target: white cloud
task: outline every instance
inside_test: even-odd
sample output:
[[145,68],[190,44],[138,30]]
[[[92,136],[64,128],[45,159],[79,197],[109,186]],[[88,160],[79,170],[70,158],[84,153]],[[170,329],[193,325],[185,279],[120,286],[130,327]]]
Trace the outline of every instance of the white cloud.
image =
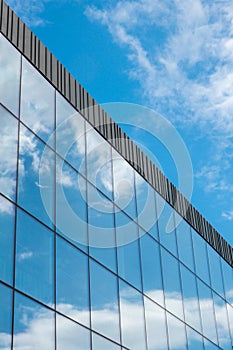
[[33,254],[32,252],[26,252],[19,254],[19,258],[18,256],[19,261],[21,261],[26,260],[31,258]]
[[229,221],[232,221],[233,219],[233,210],[229,210],[231,211],[222,212],[222,217]]

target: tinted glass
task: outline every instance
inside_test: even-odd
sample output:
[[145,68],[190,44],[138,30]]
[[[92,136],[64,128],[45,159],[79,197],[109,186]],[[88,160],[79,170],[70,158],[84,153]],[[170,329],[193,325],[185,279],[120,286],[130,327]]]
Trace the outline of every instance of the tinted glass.
[[56,315],[56,337],[57,341],[56,348],[58,350],[90,350],[90,332],[89,330],[74,322],[66,318],[59,315]]
[[[55,90],[42,76],[27,60],[23,58],[22,67],[22,75],[21,98],[21,112],[20,119],[31,129],[39,136],[46,142],[50,136],[54,131],[55,117],[54,113],[55,99]],[[54,146],[54,138],[53,135],[49,142],[50,146]]]
[[22,211],[18,209],[17,214],[16,248],[16,287],[24,292],[49,305],[53,305],[54,301],[53,297],[54,295],[54,260],[54,237],[53,232],[48,229],[44,226],[33,219]]
[[122,341],[123,345],[131,349],[137,350],[141,350],[146,348],[145,330],[144,313],[143,302],[142,295],[122,281],[120,281],[120,301],[121,319],[122,337]]
[[9,284],[12,284],[13,276],[13,270],[14,248],[14,237],[15,209],[13,205],[7,200],[4,197],[0,196],[0,279]]
[[0,283],[0,349],[9,350],[11,349],[11,336],[12,330],[11,332],[12,326],[12,290],[9,288]]
[[0,101],[10,110],[16,115],[18,115],[19,101],[19,92],[20,70],[20,55],[18,51],[4,38],[2,34],[0,34],[0,53],[1,51],[0,60]]
[[229,303],[233,305],[233,271],[231,266],[222,259],[221,260],[222,269],[223,279],[224,283],[225,297]]
[[[16,119],[2,107],[0,105],[0,137],[1,141],[0,156],[1,161],[0,164],[0,192],[1,192],[15,201],[16,174],[17,154],[18,130],[18,123]],[[2,211],[4,209],[2,206]]]
[[164,296],[162,282],[162,277],[160,257],[160,251],[158,243],[147,234],[144,234],[140,240],[141,251],[142,267],[143,289],[144,293],[156,302],[164,306]]
[[90,317],[89,314],[89,296],[88,273],[88,260],[87,256],[61,238],[57,237],[56,247],[57,251],[56,262],[57,263],[56,276],[57,281],[56,288],[56,296],[57,300],[56,307],[62,313],[88,326]]
[[215,293],[213,293],[214,307],[217,326],[217,332],[218,336],[219,346],[225,350],[232,349],[232,347],[230,333],[228,321],[227,312],[225,301],[221,298]]
[[91,302],[91,314],[92,328],[102,334],[118,342],[120,337],[119,322],[118,293],[117,277],[104,268],[98,264],[91,260],[90,261],[90,280]]
[[[41,142],[38,138],[22,125],[21,124],[20,131],[19,165],[18,194],[18,201],[20,205],[31,213],[49,226],[53,227],[54,219],[53,221],[54,203],[54,155],[52,151]],[[46,209],[44,205],[44,204],[46,204]]]
[[210,270],[211,283],[211,287],[218,293],[223,297],[224,297],[224,290],[222,273],[220,257],[218,253],[216,253],[208,244],[208,254]]
[[194,250],[195,264],[196,274],[207,283],[210,284],[209,267],[207,251],[207,245],[203,238],[196,232],[192,230],[193,244]]
[[15,297],[14,320],[14,328],[13,345],[13,349],[20,349],[35,350],[48,349],[52,350],[55,349],[55,335],[54,326],[55,322],[54,317],[54,313],[48,309],[33,301],[17,293],[16,293]]

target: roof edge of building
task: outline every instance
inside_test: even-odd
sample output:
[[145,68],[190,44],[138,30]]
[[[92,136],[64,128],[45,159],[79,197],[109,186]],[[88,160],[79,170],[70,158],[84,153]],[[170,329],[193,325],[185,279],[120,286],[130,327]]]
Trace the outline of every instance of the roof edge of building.
[[233,248],[217,231],[180,192],[124,132],[100,106],[44,45],[3,0],[0,0],[0,31],[38,70],[68,101],[74,108],[78,110],[91,125],[115,148],[136,171],[167,201],[217,252],[226,262],[233,267]]

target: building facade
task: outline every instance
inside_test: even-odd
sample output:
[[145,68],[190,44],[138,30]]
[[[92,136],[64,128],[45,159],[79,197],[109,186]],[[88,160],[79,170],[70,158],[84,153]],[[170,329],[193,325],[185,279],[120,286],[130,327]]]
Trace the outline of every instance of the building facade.
[[213,349],[233,349],[233,249],[164,176],[123,132],[12,11],[2,0],[0,4],[0,133],[1,137],[0,160],[0,349],[39,350],[43,349],[98,350]]

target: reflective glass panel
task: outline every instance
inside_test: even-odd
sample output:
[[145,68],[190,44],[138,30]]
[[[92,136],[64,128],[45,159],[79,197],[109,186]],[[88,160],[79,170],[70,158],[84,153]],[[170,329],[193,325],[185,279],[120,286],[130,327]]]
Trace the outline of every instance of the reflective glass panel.
[[53,228],[54,220],[54,155],[52,151],[41,142],[38,138],[22,125],[21,124],[20,131],[19,165],[18,196],[18,203],[24,208],[49,226]]
[[12,331],[12,301],[12,290],[9,288],[0,283],[0,349],[5,350],[9,350],[11,349]]
[[167,312],[168,335],[169,333],[169,349],[172,350],[180,350],[187,349],[187,344],[186,337],[185,326],[183,323],[173,316]]
[[146,320],[147,342],[148,346],[148,350],[159,350],[164,349],[164,350],[168,348],[167,339],[166,328],[165,313],[164,309],[160,307],[147,298],[145,297],[144,296],[145,316]]
[[20,349],[35,350],[47,349],[51,350],[55,349],[55,335],[54,326],[55,322],[54,317],[54,312],[53,312],[37,303],[17,293],[15,295],[14,324],[13,349],[16,350]]
[[218,253],[213,250],[209,245],[207,245],[209,262],[210,269],[211,287],[218,293],[223,297],[224,297],[224,290],[222,273],[220,257]]
[[122,337],[122,341],[123,345],[131,349],[138,350],[146,349],[145,327],[143,302],[142,295],[133,288],[127,285],[127,284],[120,280],[120,301],[121,319]]
[[118,245],[117,249],[118,259],[118,271],[119,275],[127,281],[132,284],[136,287],[141,290],[142,287],[141,282],[140,254],[139,250],[138,229],[137,225],[133,221],[129,222],[127,216],[121,212],[118,212],[116,216],[116,228],[117,242],[118,244],[118,239],[121,233],[118,231],[125,230],[125,235],[129,234],[128,230],[130,230],[130,234],[136,238],[130,242],[123,245]]
[[117,280],[116,276],[92,260],[90,260],[90,280],[91,302],[91,314],[92,326],[93,330],[97,331],[110,338],[118,342],[120,337],[119,322],[118,290]]
[[192,229],[193,244],[194,250],[195,264],[196,274],[208,284],[210,284],[209,267],[207,251],[207,245],[205,241],[198,233],[193,230]]
[[113,166],[113,172],[114,194],[114,199],[115,203],[129,215],[134,219],[136,216],[136,208],[135,189],[135,185],[134,176],[135,172],[133,169],[116,151],[112,150]]
[[200,310],[199,306],[197,290],[196,277],[195,275],[183,266],[181,264],[181,275],[182,285],[183,299],[184,305],[185,321],[194,328],[198,330],[199,332],[201,331],[200,314]]
[[16,115],[18,115],[19,102],[19,98],[20,64],[20,55],[18,51],[9,43],[7,39],[4,38],[2,34],[0,34],[0,53],[1,51],[0,60],[0,102],[2,103],[10,110]]
[[203,350],[204,348],[203,339],[201,335],[193,330],[192,328],[186,327],[187,335],[188,345],[188,349],[191,350]]
[[233,340],[233,307],[228,304],[227,305],[227,310],[229,323],[231,335],[231,336]]
[[212,350],[216,349],[215,350],[219,349],[219,347],[210,341],[206,339],[204,339],[204,349],[207,350]]
[[56,160],[56,230],[68,238],[75,244],[79,246],[82,250],[87,251],[87,245],[88,241],[87,234],[87,214],[86,191],[86,180],[76,171],[62,160],[61,158],[57,157]]
[[228,321],[227,312],[225,301],[221,298],[215,293],[213,292],[214,307],[217,326],[217,330],[218,336],[219,346],[225,350],[231,350],[232,348],[231,340]]
[[49,141],[47,140],[54,131],[55,117],[54,112],[55,108],[55,89],[47,81],[27,60],[23,58],[22,65],[22,75],[21,98],[21,112],[20,119],[31,129],[39,136],[45,141],[48,141],[51,146],[54,147],[54,137],[53,135]]
[[156,194],[157,213],[158,219],[159,235],[161,244],[174,254],[176,257],[177,255],[177,250],[176,235],[175,228],[174,215],[173,213],[174,211],[171,206],[166,203],[162,198],[161,196],[157,195]]
[[162,282],[162,275],[160,257],[160,251],[158,243],[147,234],[143,234],[145,235],[141,236],[140,243],[141,250],[142,268],[143,290],[146,295],[147,295],[156,302],[164,306],[164,296]]
[[56,277],[57,281],[56,288],[56,296],[57,300],[56,305],[57,310],[75,320],[89,326],[89,321],[90,317],[89,312],[89,295],[88,272],[88,260],[87,256],[61,238],[57,237],[56,247],[57,251],[56,260],[57,267],[56,272]]
[[158,239],[158,234],[157,221],[155,203],[155,195],[154,190],[139,174],[135,172],[136,195],[137,203],[137,218],[139,225],[141,225],[145,231],[150,232],[151,235]]
[[232,268],[225,260],[221,259],[222,270],[223,278],[224,283],[225,297],[228,302],[233,305],[233,270]]
[[192,241],[191,230],[190,226],[174,211],[175,216],[176,230],[177,240],[179,259],[187,266],[193,271],[194,271],[194,265],[193,246]]
[[16,288],[17,288],[41,301],[50,305],[53,305],[54,301],[54,276],[54,239],[53,232],[20,210],[17,210],[16,251]]
[[86,134],[87,150],[87,177],[89,181],[93,184],[102,192],[111,199],[113,198],[113,193],[112,170],[112,164],[111,147],[93,128],[88,125]]
[[58,350],[90,350],[90,332],[89,330],[74,322],[64,317],[57,314],[56,317],[56,337],[57,341],[56,348]]
[[88,184],[88,224],[89,242],[90,248],[89,253],[95,258],[114,271],[116,271],[116,251],[115,247],[116,243],[115,238],[114,215],[114,207],[112,202],[95,188],[92,185]]
[[114,343],[113,343],[106,339],[94,333],[92,333],[92,350],[121,350],[121,347]]
[[[0,161],[0,192],[4,194],[14,200],[15,200],[16,175],[17,153],[18,131],[18,124],[17,120],[0,105],[0,137],[1,141],[0,154],[1,163]],[[4,208],[3,206],[2,212]]]
[[0,279],[9,284],[12,284],[13,276],[13,270],[14,248],[14,237],[15,209],[13,205],[7,200],[4,197],[0,196]]
[[214,342],[216,343],[217,342],[217,338],[215,322],[215,317],[213,305],[213,300],[212,296],[211,289],[209,288],[203,283],[199,280],[198,281],[198,287],[199,299],[201,314],[203,333],[203,334]]
[[183,319],[183,307],[181,289],[180,278],[179,265],[177,260],[170,254],[162,248],[161,250],[162,256],[162,262],[163,280],[164,284],[165,302],[166,308],[173,313],[182,319]]
[[85,142],[85,122],[83,117],[58,93],[56,93],[56,150],[58,154],[59,154],[76,169],[82,174],[85,175],[86,173],[85,150],[86,147]]

